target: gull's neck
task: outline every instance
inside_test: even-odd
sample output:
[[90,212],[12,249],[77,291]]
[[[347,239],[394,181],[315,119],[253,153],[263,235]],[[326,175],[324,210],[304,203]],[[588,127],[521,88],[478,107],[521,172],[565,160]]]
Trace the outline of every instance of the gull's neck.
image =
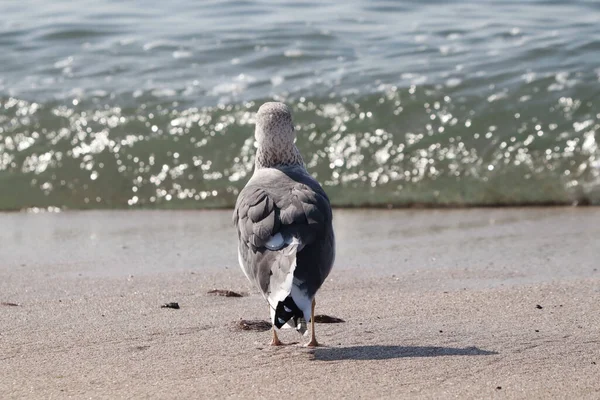
[[299,150],[297,148],[294,143],[290,143],[282,147],[273,148],[275,146],[267,146],[259,144],[256,154],[255,161],[255,169],[268,168],[274,168],[286,166],[299,166],[304,167],[304,162]]

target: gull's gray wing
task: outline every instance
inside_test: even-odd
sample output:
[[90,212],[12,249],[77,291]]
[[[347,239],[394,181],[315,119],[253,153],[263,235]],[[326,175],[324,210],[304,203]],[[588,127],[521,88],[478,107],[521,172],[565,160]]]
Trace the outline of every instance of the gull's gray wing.
[[303,311],[307,308],[305,299],[311,300],[330,272],[335,255],[335,248],[332,224],[332,216],[329,199],[319,184],[301,167],[284,167],[278,169],[270,168],[258,169],[240,194],[234,211],[233,220],[237,228],[239,240],[238,252],[241,266],[248,278],[255,282],[274,308],[288,297],[295,286],[303,295],[293,296],[297,307]]

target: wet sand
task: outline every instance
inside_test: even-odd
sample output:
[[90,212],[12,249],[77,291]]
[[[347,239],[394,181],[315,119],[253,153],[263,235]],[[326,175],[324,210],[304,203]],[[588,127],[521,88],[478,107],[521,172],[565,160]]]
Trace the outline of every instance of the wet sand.
[[[317,325],[317,336],[323,346],[312,351],[295,344],[279,348],[268,347],[269,333],[239,330],[235,323],[241,319],[267,319],[267,306],[257,292],[247,283],[236,262],[234,233],[228,211],[168,212],[73,212],[54,214],[0,214],[0,398],[280,398],[284,397],[317,398],[589,398],[600,398],[600,245],[600,208],[542,208],[538,209],[501,209],[394,211],[339,210],[335,213],[339,252],[334,270],[317,297],[317,313],[343,318],[346,323]],[[206,293],[213,289],[232,289],[245,297],[224,297]],[[284,342],[308,341],[287,330],[281,336]],[[167,302],[179,302],[180,309],[160,308]]]

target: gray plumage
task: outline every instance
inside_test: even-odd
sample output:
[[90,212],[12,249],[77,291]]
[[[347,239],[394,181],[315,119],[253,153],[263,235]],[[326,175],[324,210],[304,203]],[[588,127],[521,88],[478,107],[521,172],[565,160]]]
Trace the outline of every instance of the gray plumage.
[[282,103],[267,103],[259,109],[255,134],[258,144],[254,175],[238,196],[233,216],[233,220],[238,232],[238,254],[241,267],[250,281],[256,284],[270,304],[273,324],[278,327],[287,322],[301,331],[307,329],[301,324],[311,318],[310,303],[332,268],[335,255],[335,246],[331,211],[329,199],[320,185],[306,170],[299,152],[294,143],[295,136],[290,112]]

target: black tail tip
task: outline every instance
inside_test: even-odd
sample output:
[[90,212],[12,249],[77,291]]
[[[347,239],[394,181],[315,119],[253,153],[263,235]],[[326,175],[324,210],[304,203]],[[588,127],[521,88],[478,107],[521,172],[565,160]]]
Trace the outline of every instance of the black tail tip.
[[275,310],[274,324],[278,329],[285,325],[291,318],[294,323],[294,327],[298,327],[298,320],[303,317],[303,313],[295,303],[292,298],[288,296],[283,302],[279,302]]

